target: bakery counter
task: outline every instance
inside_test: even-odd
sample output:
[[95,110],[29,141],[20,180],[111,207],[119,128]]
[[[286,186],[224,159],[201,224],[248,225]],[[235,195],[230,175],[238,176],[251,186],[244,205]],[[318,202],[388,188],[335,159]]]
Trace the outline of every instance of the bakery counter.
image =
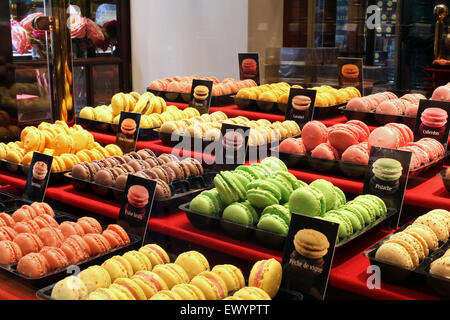
[[[359,240],[336,251],[334,262],[330,275],[329,285],[337,289],[343,290],[372,299],[436,299],[436,297],[418,290],[388,284],[381,282],[381,289],[369,290],[366,284],[368,276],[367,270],[370,261],[361,254],[367,249],[384,237],[390,234],[391,230],[385,230],[380,226],[363,235]],[[177,239],[248,261],[256,261],[273,257],[281,262],[282,252],[268,249],[253,243],[236,240],[225,235],[206,231],[195,228],[189,221],[183,211],[175,210],[175,211],[150,217],[148,228],[152,231]],[[70,186],[50,187],[47,193],[48,198],[86,211],[105,216],[111,219],[117,219],[119,212],[119,204],[102,198],[77,192]],[[0,298],[30,298],[29,289],[16,286],[15,282],[6,281],[4,285],[0,281]],[[8,286],[13,286],[15,290],[8,290]],[[10,292],[11,297],[6,294]]]

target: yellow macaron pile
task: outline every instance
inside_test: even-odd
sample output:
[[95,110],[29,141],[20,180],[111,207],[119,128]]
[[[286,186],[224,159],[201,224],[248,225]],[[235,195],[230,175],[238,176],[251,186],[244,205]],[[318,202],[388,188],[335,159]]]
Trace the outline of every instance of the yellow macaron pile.
[[20,135],[20,141],[12,142],[5,144],[0,142],[0,159],[6,160],[10,162],[30,166],[34,152],[40,152],[54,157],[51,170],[53,172],[62,172],[70,170],[77,164],[81,162],[98,160],[117,155],[122,157],[123,153],[117,145],[110,145],[103,147],[94,141],[93,135],[77,124],[70,128],[64,121],[56,121],[55,125],[43,121],[38,127],[30,126],[23,129]]
[[[435,209],[424,215],[419,217],[409,226],[402,231],[395,233],[386,240],[378,249],[375,256],[377,260],[390,263],[409,270],[414,270],[420,265],[422,261],[429,257],[430,253],[440,247],[440,244],[448,242],[450,230],[450,212],[442,209]],[[446,258],[447,268],[442,268],[442,260],[434,264],[433,270],[429,270],[434,274],[446,277],[450,277],[450,261]]]
[[164,249],[155,244],[148,244],[137,250],[130,251],[121,256],[115,256],[107,260],[101,265],[92,266],[84,270],[77,276],[70,276],[56,283],[51,295],[54,300],[218,300],[222,299],[233,300],[271,300],[270,295],[261,288],[246,286],[244,277],[240,269],[235,266],[227,264],[214,266],[211,270],[208,260],[198,251],[190,251],[180,254],[173,263]]
[[[242,89],[237,93],[236,98],[256,100],[277,103],[288,103],[290,91],[291,88],[297,88],[302,89],[303,87],[296,85],[291,86],[285,82],[279,82],[281,83],[267,84],[256,87],[246,88]],[[323,86],[310,88],[313,90],[318,90],[315,105],[317,107],[326,107],[345,103],[351,100],[352,98],[361,97],[359,90],[354,87],[349,87],[341,89],[336,89],[330,86]]]
[[220,138],[222,124],[226,123],[250,127],[249,146],[256,146],[275,141],[280,141],[290,137],[296,136],[301,134],[301,129],[295,121],[276,122],[272,123],[264,118],[256,121],[250,120],[244,116],[240,116],[233,118],[228,118],[223,112],[219,111],[211,114],[203,114],[202,116],[182,121],[172,121],[165,123],[161,126],[161,132],[169,134],[173,133],[184,136],[189,136],[201,139],[210,140],[215,140]]
[[84,119],[100,121],[101,122],[118,124],[120,120],[120,114],[122,111],[138,113],[142,113],[140,128],[154,128],[159,127],[165,122],[192,118],[201,114],[194,108],[189,108],[182,110],[177,107],[172,105],[168,106],[163,98],[154,95],[153,93],[147,92],[141,95],[135,92],[128,93],[130,94],[120,93],[113,96],[110,105],[103,105],[95,107],[85,107],[80,112],[79,117]]

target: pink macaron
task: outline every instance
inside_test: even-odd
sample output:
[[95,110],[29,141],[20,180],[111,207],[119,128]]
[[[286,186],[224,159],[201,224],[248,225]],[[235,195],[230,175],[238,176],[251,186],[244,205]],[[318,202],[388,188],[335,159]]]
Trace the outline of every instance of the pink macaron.
[[338,152],[343,153],[347,148],[351,146],[359,143],[359,135],[357,129],[350,125],[341,124],[333,126],[332,130],[330,130],[328,138],[329,142]]
[[279,152],[295,154],[301,155],[305,155],[307,151],[302,139],[300,137],[299,139],[293,138],[288,138],[281,142],[279,146]]
[[341,160],[345,162],[347,162],[364,165],[368,165],[369,161],[369,152],[366,145],[364,144],[357,144],[359,145],[354,145],[349,147],[342,155]]
[[309,152],[316,148],[319,144],[327,142],[328,136],[328,131],[326,126],[322,123],[318,121],[313,120],[305,124],[302,133],[302,140],[304,145]]
[[381,147],[385,148],[396,149],[401,146],[401,139],[398,131],[393,129],[389,127],[383,126],[385,127],[380,127],[375,129],[370,135],[368,141],[370,146]]
[[319,145],[312,151],[311,156],[315,158],[325,159],[330,160],[338,160],[339,158],[339,154],[337,150],[334,147],[327,143],[323,143]]
[[446,86],[442,86],[437,88],[433,93],[431,100],[444,101],[450,101],[450,88],[447,84]]

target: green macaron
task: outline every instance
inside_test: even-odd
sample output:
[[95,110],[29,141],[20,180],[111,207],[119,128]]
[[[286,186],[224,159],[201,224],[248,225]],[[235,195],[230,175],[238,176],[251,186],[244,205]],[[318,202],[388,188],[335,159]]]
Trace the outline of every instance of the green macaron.
[[220,174],[217,174],[213,180],[213,182],[216,188],[219,193],[220,198],[222,199],[224,203],[228,205],[233,203],[239,201],[239,197],[236,193],[228,184]]
[[253,219],[253,223],[256,224],[259,219],[260,215],[258,213],[248,200],[247,200],[243,202],[242,201],[242,205],[244,205],[249,210],[252,215]]
[[384,181],[396,181],[401,177],[403,169],[402,164],[397,160],[389,158],[381,158],[376,160],[373,164],[373,174],[378,178]]
[[273,176],[266,179],[268,181],[270,181],[277,185],[281,192],[281,202],[283,203],[288,202],[291,194],[292,194],[293,190],[292,186],[288,183],[285,183],[282,179],[278,177]]
[[253,214],[251,212],[247,206],[241,203],[237,202],[232,204],[225,208],[222,215],[222,219],[239,224],[247,226],[251,226],[255,223]]
[[264,178],[264,176],[259,169],[258,169],[254,167],[243,165],[239,166],[238,166],[235,171],[243,171],[247,173],[252,176],[253,179],[260,179]]
[[361,200],[353,200],[347,203],[346,208],[353,205],[353,204],[357,204],[361,206],[366,210],[369,215],[369,222],[365,224],[368,224],[373,223],[376,219],[376,209],[370,204],[366,201],[359,199]]
[[338,211],[340,215],[342,215],[348,218],[350,221],[352,225],[354,233],[355,232],[357,232],[363,229],[365,225],[365,222],[363,217],[358,213],[353,212],[345,209],[339,209]]
[[362,195],[357,197],[356,199],[363,200],[365,200],[372,204],[376,207],[376,212],[377,210],[376,216],[379,217],[386,216],[387,212],[387,208],[385,202],[380,198],[374,195],[368,194],[364,195]]
[[299,189],[297,188],[308,186],[305,182],[302,181],[297,179],[294,175],[286,171],[278,171],[275,176],[278,178],[282,179],[291,185],[293,189],[294,190]]
[[332,210],[336,208],[336,203],[338,198],[336,192],[332,183],[323,179],[319,179],[314,181],[310,184],[310,186],[315,187],[321,191],[325,199],[326,206],[325,210],[328,211]]
[[197,196],[191,201],[189,206],[190,210],[196,213],[202,214],[204,215],[215,216],[219,215],[220,211],[217,206],[211,198],[205,195],[201,194]]
[[336,192],[337,197],[336,208],[339,208],[345,205],[347,201],[346,198],[345,193],[339,188],[335,186],[334,185],[334,189]]
[[266,214],[261,217],[257,225],[257,228],[263,230],[271,232],[285,236],[288,234],[289,229],[289,225],[279,216],[270,214]]
[[251,164],[250,167],[255,168],[253,169],[259,170],[260,174],[264,177],[270,176],[272,173],[268,168],[260,163],[253,163],[255,164]]
[[271,205],[278,204],[281,199],[281,192],[277,185],[271,181],[265,180],[256,180],[252,182],[248,185],[247,198],[250,203],[256,208],[263,209]]
[[284,162],[279,159],[280,158],[273,157],[269,157],[262,160],[261,163],[264,166],[272,173],[270,174],[275,174],[280,171],[288,171],[288,169]]
[[328,212],[324,217],[324,219],[333,222],[337,223],[341,226],[339,226],[338,237],[339,239],[343,239],[349,236],[353,233],[353,229],[352,225],[350,221],[347,217],[331,212]]
[[225,204],[220,197],[218,192],[216,188],[213,189],[204,191],[200,194],[209,197],[214,204],[215,209],[215,213],[218,214],[222,211],[225,206]]
[[324,216],[326,206],[324,197],[321,191],[316,188],[311,186],[300,188],[294,191],[291,196],[289,200],[289,206],[290,212],[304,215],[313,216]]
[[247,186],[254,178],[248,173],[244,171],[240,170],[236,170],[231,173],[241,182],[241,183],[244,187],[246,191],[247,190]]
[[355,202],[349,202],[343,207],[341,208],[350,211],[361,216],[362,216],[365,225],[371,224],[372,220],[372,216],[367,208],[366,208],[362,205]]
[[261,217],[265,216],[266,215],[274,215],[278,216],[285,221],[286,224],[289,225],[291,220],[291,214],[289,210],[289,209],[284,206],[280,205],[271,205],[273,206],[266,207],[263,211]]
[[228,184],[232,190],[234,190],[239,198],[240,201],[244,201],[246,198],[246,189],[244,186],[236,176],[236,175],[229,171],[224,171],[220,173],[221,175]]

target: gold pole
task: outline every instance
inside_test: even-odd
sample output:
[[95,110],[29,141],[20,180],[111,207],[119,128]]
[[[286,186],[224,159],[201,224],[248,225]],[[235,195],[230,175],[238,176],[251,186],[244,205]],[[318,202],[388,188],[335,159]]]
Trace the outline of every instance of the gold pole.
[[444,27],[444,23],[443,21],[448,14],[448,10],[447,6],[443,4],[440,4],[435,6],[434,10],[434,14],[437,15],[438,19],[436,23],[434,51],[435,59],[440,59],[442,58],[443,36]]
[[314,48],[315,34],[315,30],[316,24],[315,26],[316,20],[316,4],[317,6],[316,0],[308,0],[308,14],[307,35],[307,47],[310,48]]

